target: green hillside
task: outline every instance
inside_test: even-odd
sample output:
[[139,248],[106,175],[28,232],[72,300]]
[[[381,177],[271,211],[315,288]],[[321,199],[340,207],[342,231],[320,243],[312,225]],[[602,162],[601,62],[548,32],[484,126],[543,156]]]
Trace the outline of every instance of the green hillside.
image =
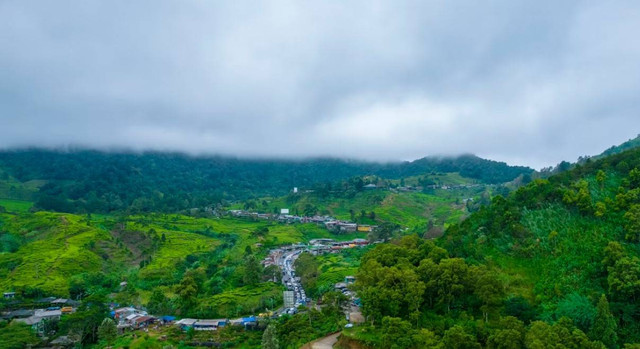
[[107,270],[116,260],[106,260],[101,257],[102,249],[94,244],[98,241],[109,242],[110,238],[109,234],[103,230],[87,225],[81,217],[73,215],[41,212],[36,214],[14,216],[5,214],[0,217],[0,225],[2,232],[3,250],[11,253],[0,253],[0,287],[5,290],[31,288],[38,288],[44,292],[61,295],[68,295],[68,280],[72,275]]
[[[561,174],[532,182],[506,197],[498,196],[461,223],[452,224],[435,244],[409,236],[389,244],[379,246],[364,256],[359,269],[357,285],[365,314],[373,319],[373,326],[358,327],[345,332],[344,345],[349,345],[349,340],[384,347],[400,339],[399,348],[423,347],[429,343],[434,347],[543,348],[619,348],[623,343],[640,343],[640,314],[636,309],[640,291],[640,150],[634,149],[595,161],[589,161]],[[405,340],[398,336],[399,331],[412,334]]]
[[336,184],[357,177],[375,176],[388,180],[398,180],[426,175],[438,178],[454,173],[477,182],[494,184],[508,182],[522,175],[532,173],[532,169],[479,158],[472,155],[453,157],[428,157],[410,162],[379,163],[333,159],[278,160],[271,159],[258,160],[217,157],[192,157],[180,154],[154,153],[109,153],[83,150],[64,152],[45,150],[0,150],[0,198],[34,201],[36,208],[51,211],[79,213],[150,213],[157,212],[172,213],[198,208],[212,207],[223,202],[270,196],[286,195],[294,187],[309,189],[328,183]]
[[[104,214],[77,214],[36,211],[29,200],[3,199],[4,212],[0,214],[0,288],[18,292],[22,302],[50,295],[117,303],[146,307],[151,313],[201,318],[235,317],[280,308],[283,286],[269,281],[281,274],[277,268],[262,268],[258,263],[272,247],[319,238],[342,240],[368,237],[365,233],[337,234],[315,224],[286,224],[251,218],[233,218],[223,213],[232,208],[260,212],[276,212],[285,207],[299,215],[327,215],[364,224],[378,224],[394,238],[389,242],[330,255],[312,256],[304,253],[295,264],[308,295],[325,303],[325,309],[302,309],[300,314],[276,319],[276,334],[286,348],[292,348],[344,326],[341,294],[330,291],[348,275],[356,275],[355,290],[367,323],[344,330],[339,346],[365,345],[387,348],[620,348],[629,343],[640,343],[640,316],[636,304],[640,288],[640,150],[634,149],[588,162],[546,179],[537,179],[507,195],[507,187],[487,184],[458,172],[432,173],[392,179],[372,175],[313,185],[310,189],[282,196],[270,195],[215,206],[215,212],[196,209],[177,213],[120,211]],[[244,337],[252,340],[244,347],[259,347],[258,335],[240,331],[215,336],[232,347],[240,347]],[[161,335],[169,335],[171,344],[187,339],[185,332],[159,333],[146,343],[158,347]],[[118,337],[123,346],[137,341],[134,337]],[[379,186],[365,189],[367,182]]]
[[613,146],[606,150],[595,158],[595,159],[607,156],[616,154],[629,150],[640,147],[640,134],[637,138],[630,139],[623,143],[619,145]]

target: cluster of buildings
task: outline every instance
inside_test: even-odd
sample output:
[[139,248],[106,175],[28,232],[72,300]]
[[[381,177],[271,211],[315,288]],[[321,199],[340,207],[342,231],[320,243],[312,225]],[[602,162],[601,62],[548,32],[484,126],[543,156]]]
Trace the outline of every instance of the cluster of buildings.
[[245,328],[257,325],[257,318],[253,316],[234,319],[198,319],[186,318],[178,320],[173,316],[164,316],[158,317],[150,315],[145,311],[132,307],[123,307],[114,310],[111,314],[117,324],[118,330],[123,331],[126,329],[144,329],[154,324],[168,325],[172,324],[184,330],[191,328],[198,331],[212,331],[229,325],[236,326],[244,326]]
[[291,224],[294,223],[314,223],[322,225],[330,231],[343,233],[354,232],[372,232],[377,226],[359,224],[352,222],[339,220],[333,217],[325,215],[305,216],[291,215],[288,209],[281,209],[280,214],[259,213],[242,210],[231,210],[227,212],[235,217],[245,217],[257,219],[272,220],[276,220],[281,223]]
[[145,311],[137,309],[133,307],[125,307],[116,309],[112,313],[112,315],[117,324],[118,329],[122,331],[125,329],[140,329],[148,327],[153,324],[159,321],[159,318],[150,315]]
[[231,216],[236,217],[253,218],[257,219],[270,220],[278,216],[273,214],[267,213],[260,213],[243,210],[229,210],[228,212]]
[[[62,315],[74,312],[79,303],[73,300],[53,297],[47,297],[34,301],[36,309],[26,309],[22,308],[0,314],[0,318],[7,321],[13,321],[31,326],[35,333],[39,335],[45,335],[46,323],[60,320]],[[15,298],[15,292],[5,292],[2,297],[7,300]]]
[[187,318],[176,321],[175,325],[180,327],[181,329],[186,330],[192,328],[197,331],[213,331],[226,326],[244,326],[245,328],[255,326],[257,325],[258,317],[253,316],[234,319],[197,319]]

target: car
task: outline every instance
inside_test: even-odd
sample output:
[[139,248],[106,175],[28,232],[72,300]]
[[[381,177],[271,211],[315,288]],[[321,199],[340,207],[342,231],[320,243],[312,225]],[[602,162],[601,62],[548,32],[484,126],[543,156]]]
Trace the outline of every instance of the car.
[[353,324],[351,323],[349,323],[345,325],[345,328],[352,328],[353,326]]

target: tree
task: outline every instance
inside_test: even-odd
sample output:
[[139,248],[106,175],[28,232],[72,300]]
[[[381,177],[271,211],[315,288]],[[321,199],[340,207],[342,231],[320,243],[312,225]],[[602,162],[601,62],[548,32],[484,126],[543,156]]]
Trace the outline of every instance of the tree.
[[147,304],[147,308],[151,314],[160,314],[165,313],[169,311],[168,303],[168,299],[160,289],[156,288],[152,293]]
[[253,232],[252,234],[257,237],[265,237],[269,232],[269,228],[266,226],[262,226]]
[[450,258],[448,259],[443,259],[436,270],[437,299],[438,303],[444,305],[446,308],[447,312],[449,312],[454,301],[466,291],[468,286],[468,266],[462,258]]
[[477,278],[475,286],[475,293],[482,302],[481,311],[482,311],[485,322],[488,322],[490,313],[495,313],[502,304],[502,302],[504,295],[504,286],[495,273],[487,271],[485,271]]
[[572,319],[574,324],[581,330],[585,332],[591,328],[596,313],[596,309],[588,298],[576,293],[571,293],[559,302],[556,311],[556,317],[559,319],[563,317],[567,317]]
[[276,329],[274,324],[269,324],[263,334],[262,341],[262,346],[260,346],[264,349],[278,349],[279,347],[279,342],[277,336]]
[[179,285],[177,293],[180,299],[182,306],[184,312],[191,307],[195,303],[195,299],[199,291],[198,285],[196,282],[194,277],[190,273],[186,273],[182,279]]
[[603,202],[597,202],[595,205],[595,210],[594,215],[597,217],[602,217],[606,214],[607,210],[606,204]]
[[108,315],[107,300],[104,294],[97,293],[86,297],[81,305],[76,312],[67,315],[61,318],[59,328],[62,333],[67,333],[78,341],[84,345],[89,344],[96,343],[98,339],[98,329],[106,316]]
[[246,285],[254,285],[261,281],[261,273],[262,269],[258,260],[252,255],[250,255],[245,258],[245,268],[243,278],[243,283]]
[[264,269],[264,274],[263,278],[267,280],[265,281],[270,281],[277,282],[280,277],[281,273],[281,269],[276,265],[270,265],[265,268]]
[[631,298],[634,302],[640,295],[640,260],[636,257],[623,257],[617,261],[613,267],[609,268],[608,283],[610,292],[614,293],[617,297],[624,298]]
[[569,205],[573,205],[577,206],[581,213],[591,213],[592,209],[593,209],[591,195],[589,189],[589,183],[585,180],[581,180],[573,184],[571,189],[566,190],[563,197],[563,202]]
[[467,333],[466,332],[463,327],[459,325],[455,325],[445,332],[443,339],[444,347],[447,349],[477,349],[481,348],[475,337]]
[[604,257],[602,263],[606,269],[613,267],[616,263],[620,259],[625,256],[624,249],[621,244],[615,241],[610,241],[607,246],[604,250]]
[[414,334],[412,339],[413,343],[413,347],[418,348],[443,349],[443,345],[441,342],[440,338],[431,331],[426,329],[421,329]]
[[601,188],[604,184],[604,182],[606,179],[606,175],[604,171],[600,170],[598,170],[596,174],[596,180],[599,184]]
[[316,207],[308,202],[305,206],[303,211],[304,215],[308,217],[315,216],[318,211],[317,207]]
[[487,347],[493,349],[518,349],[524,347],[525,328],[523,322],[512,316],[508,316],[501,319],[499,329],[495,330],[488,338]]
[[407,335],[412,331],[410,323],[399,318],[386,316],[382,320],[382,327],[381,331],[382,335],[382,347],[387,348],[398,349],[411,347],[412,344],[411,337]]
[[362,191],[364,186],[364,183],[362,179],[358,177],[355,182],[355,187],[358,192]]
[[117,335],[117,328],[115,322],[110,318],[105,318],[102,322],[98,328],[98,338],[105,341],[109,343],[115,339]]
[[[381,240],[385,241],[391,238],[393,234],[399,227],[395,224],[387,222],[384,222],[369,234],[369,239],[373,241]],[[365,213],[363,209],[363,218]]]
[[630,241],[638,241],[640,237],[640,204],[633,204],[629,209],[624,215],[625,223],[624,227],[626,232],[625,238]]
[[531,325],[525,337],[525,347],[532,349],[561,348],[566,348],[560,345],[560,338],[554,329],[548,324],[544,322],[540,321],[534,321]]
[[0,325],[0,348],[13,349],[20,349],[35,345],[40,342],[34,332],[32,331],[31,326],[13,321],[12,323],[4,326]]
[[608,302],[604,294],[600,298],[597,307],[597,312],[591,330],[589,334],[592,339],[601,341],[603,343],[609,348],[617,348],[617,337],[616,330],[617,326],[616,321],[610,311]]

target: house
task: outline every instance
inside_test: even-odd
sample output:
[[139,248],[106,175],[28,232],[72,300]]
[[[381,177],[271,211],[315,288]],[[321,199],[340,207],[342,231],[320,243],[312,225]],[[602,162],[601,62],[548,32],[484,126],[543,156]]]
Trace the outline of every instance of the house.
[[16,292],[6,292],[3,294],[3,298],[6,299],[11,299],[15,298],[16,294]]
[[132,324],[134,328],[142,328],[147,327],[152,324],[156,321],[156,317],[145,315],[144,315],[136,317],[133,321]]
[[243,325],[242,318],[237,318],[239,319],[231,319],[229,320],[229,324],[232,326],[241,326]]
[[121,322],[123,322],[126,324],[133,326],[135,325],[135,320],[140,317],[145,316],[139,313],[134,313],[124,318],[124,320],[121,319]]
[[209,331],[216,330],[221,327],[223,327],[227,325],[228,321],[227,319],[207,319],[205,320],[200,320],[194,323],[193,326],[194,330],[205,331]]
[[13,311],[6,315],[6,316],[9,320],[19,318],[27,318],[33,315],[34,315],[34,311],[25,309],[19,309],[21,310],[17,310]]
[[60,298],[53,300],[51,303],[51,305],[56,306],[76,306],[80,305],[80,302],[69,299]]
[[341,290],[341,291],[346,289],[347,288],[347,284],[343,282],[339,282],[341,283],[336,283],[335,285],[335,289],[337,290]]
[[185,318],[175,322],[175,325],[179,326],[181,329],[185,330],[191,327],[198,321],[197,319]]
[[369,244],[369,241],[365,239],[356,239],[352,240],[352,243],[358,246],[365,246]]
[[40,335],[44,335],[44,329],[45,321],[59,321],[62,313],[60,310],[53,310],[37,309],[32,315],[28,317],[18,318],[14,320],[14,321],[26,324],[32,326],[33,330]]
[[366,190],[370,190],[377,189],[377,185],[373,184],[368,184],[363,186],[363,188]]
[[122,307],[124,308],[119,308],[114,311],[114,318],[117,320],[122,320],[133,314],[141,313],[136,308],[130,307]]
[[358,225],[355,223],[348,223],[342,222],[338,224],[339,228],[340,231],[345,232],[355,232],[357,229]]
[[213,320],[200,320],[196,322],[195,322],[192,327],[196,330],[201,331],[212,331],[217,329],[218,325],[217,321]]
[[47,320],[59,320],[61,316],[62,313],[60,309],[48,310],[50,309],[38,309],[36,310],[35,311],[34,316],[40,317]]
[[331,243],[335,241],[334,239],[324,238],[321,238],[317,239],[313,239],[308,242],[312,245],[322,245],[327,243]]
[[330,220],[325,222],[324,221],[325,228],[329,230],[337,230],[339,222],[335,220]]

